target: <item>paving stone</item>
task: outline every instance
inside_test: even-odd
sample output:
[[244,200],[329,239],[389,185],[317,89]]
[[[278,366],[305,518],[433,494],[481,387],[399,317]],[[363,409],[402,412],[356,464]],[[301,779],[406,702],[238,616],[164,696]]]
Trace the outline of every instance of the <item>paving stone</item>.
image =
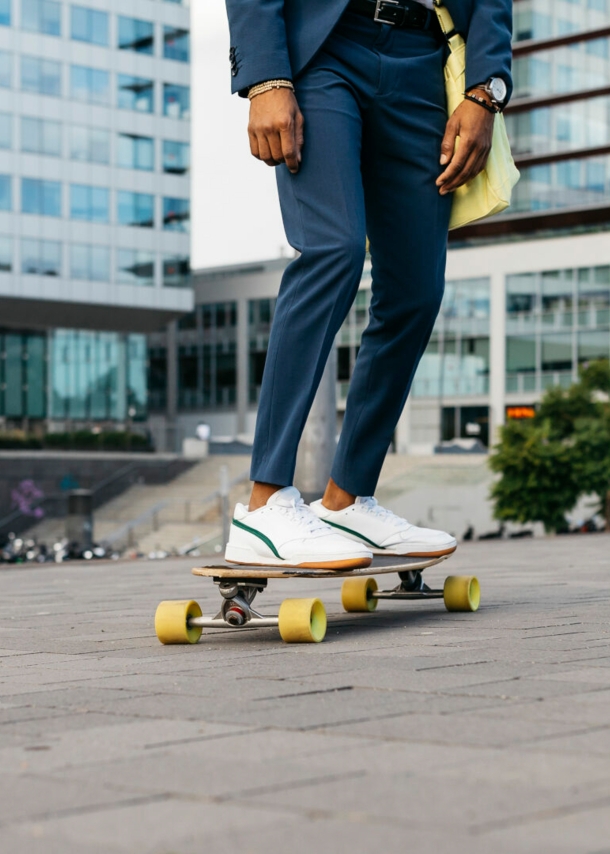
[[277,630],[206,630],[199,645],[162,647],[154,637],[153,617],[159,599],[196,597],[206,614],[218,611],[219,595],[211,581],[191,577],[189,559],[92,565],[69,564],[2,570],[0,580],[0,849],[38,854],[194,854],[198,851],[310,854],[346,848],[358,854],[384,847],[388,852],[479,854],[610,854],[610,641],[609,536],[599,535],[462,545],[451,561],[429,573],[428,583],[442,583],[443,571],[480,574],[484,599],[478,614],[448,614],[440,602],[381,602],[373,615],[341,613],[340,580],[272,582],[256,604],[265,613],[275,614],[283,597],[322,595],[329,614],[329,632],[323,645],[282,645]]

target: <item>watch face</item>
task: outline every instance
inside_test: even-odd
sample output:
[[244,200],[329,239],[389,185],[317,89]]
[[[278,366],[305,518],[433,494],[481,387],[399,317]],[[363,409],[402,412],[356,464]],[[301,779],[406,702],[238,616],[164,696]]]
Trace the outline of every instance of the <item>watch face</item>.
[[500,103],[504,101],[507,95],[507,88],[506,84],[502,78],[491,78],[490,83],[491,95],[494,100]]

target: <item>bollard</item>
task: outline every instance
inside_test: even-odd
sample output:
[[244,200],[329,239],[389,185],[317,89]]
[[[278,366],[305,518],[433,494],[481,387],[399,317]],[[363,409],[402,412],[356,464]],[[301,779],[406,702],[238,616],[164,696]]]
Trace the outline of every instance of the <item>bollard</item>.
[[336,375],[337,371],[336,350],[333,346],[302,435],[297,457],[295,483],[307,503],[322,497],[329,477],[336,448],[337,419],[336,414]]
[[222,548],[224,553],[224,551],[228,542],[230,521],[229,512],[229,470],[227,465],[221,466],[219,474],[220,478],[220,499],[222,523]]
[[65,536],[70,543],[75,543],[79,551],[91,548],[93,543],[93,522],[92,491],[84,489],[72,490],[68,495],[68,514],[66,518]]

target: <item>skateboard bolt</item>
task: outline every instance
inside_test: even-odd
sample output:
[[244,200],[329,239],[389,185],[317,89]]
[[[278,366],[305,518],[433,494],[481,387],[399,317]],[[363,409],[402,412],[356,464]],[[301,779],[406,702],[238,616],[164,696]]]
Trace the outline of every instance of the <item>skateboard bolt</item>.
[[226,611],[225,615],[225,619],[227,623],[233,626],[239,626],[243,625],[246,621],[246,615],[243,609],[235,605]]

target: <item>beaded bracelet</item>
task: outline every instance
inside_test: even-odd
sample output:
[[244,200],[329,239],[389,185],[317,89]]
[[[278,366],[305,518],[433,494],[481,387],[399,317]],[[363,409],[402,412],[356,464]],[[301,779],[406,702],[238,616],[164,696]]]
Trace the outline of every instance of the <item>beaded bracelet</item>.
[[478,104],[489,112],[493,114],[500,112],[499,109],[492,105],[488,104],[486,100],[473,94],[467,93],[464,97],[468,100]]
[[285,79],[278,79],[276,80],[271,80],[260,83],[249,88],[248,97],[251,100],[258,95],[273,89],[288,88],[294,92],[294,86],[291,80]]

